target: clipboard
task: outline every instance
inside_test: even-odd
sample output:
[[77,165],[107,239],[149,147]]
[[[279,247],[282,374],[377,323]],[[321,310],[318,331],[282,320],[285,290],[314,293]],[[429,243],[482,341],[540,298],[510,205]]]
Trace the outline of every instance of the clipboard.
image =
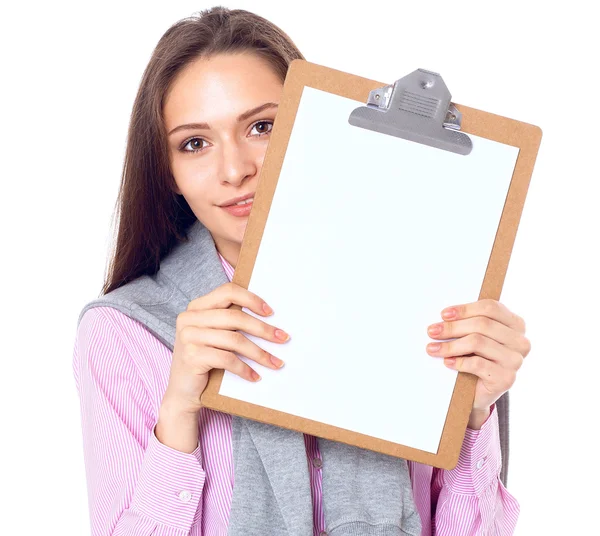
[[[263,164],[251,213],[249,217],[233,281],[244,288],[249,288],[270,213],[303,94],[313,90],[356,101],[356,107],[348,117],[348,123],[355,128],[371,132],[379,140],[395,138],[414,143],[413,149],[426,147],[468,159],[473,149],[472,139],[491,140],[518,150],[505,198],[502,202],[500,215],[479,293],[471,301],[487,298],[499,300],[542,134],[540,127],[450,102],[451,94],[438,73],[419,69],[389,85],[298,59],[291,62],[284,84],[282,96]],[[444,469],[453,469],[457,463],[473,402],[477,377],[467,373],[457,373],[437,449],[422,449],[343,427],[228,396],[220,393],[226,371],[214,368],[200,400],[205,407],[402,458]],[[507,442],[507,414],[508,392],[496,403],[503,406],[503,414],[499,415],[501,430]],[[375,382],[382,372],[372,367],[366,375],[365,382]],[[246,360],[257,371],[257,362]],[[277,325],[267,316],[261,320]],[[277,298],[272,305],[277,314]],[[281,357],[276,349],[268,350]],[[506,458],[503,469],[506,480]],[[430,317],[429,323],[436,321],[436,317]],[[269,298],[258,293],[269,303]],[[423,333],[428,324],[423,323]]]

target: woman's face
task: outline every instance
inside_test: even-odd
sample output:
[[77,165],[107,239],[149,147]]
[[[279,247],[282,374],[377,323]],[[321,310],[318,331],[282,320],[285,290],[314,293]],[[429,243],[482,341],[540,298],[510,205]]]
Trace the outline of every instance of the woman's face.
[[243,209],[227,210],[221,206],[235,198],[254,193],[270,136],[283,86],[280,80],[266,61],[251,53],[219,55],[207,59],[202,58],[187,66],[175,79],[166,97],[163,111],[168,139],[171,169],[177,186],[177,193],[182,194],[197,217],[212,234],[219,252],[235,267],[248,218]]

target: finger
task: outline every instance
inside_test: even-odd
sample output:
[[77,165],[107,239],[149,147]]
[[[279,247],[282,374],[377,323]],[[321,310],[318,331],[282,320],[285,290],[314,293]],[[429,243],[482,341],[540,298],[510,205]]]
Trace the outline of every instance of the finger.
[[[449,320],[455,320],[469,318],[477,316],[485,316],[501,323],[521,333],[525,334],[525,323],[523,319],[508,309],[504,304],[492,299],[481,299],[476,302],[454,306],[447,308],[442,311],[442,318]],[[454,309],[456,313],[454,317],[448,318],[444,313],[450,309]]]
[[201,328],[205,327],[226,330],[241,330],[245,332],[270,341],[280,343],[287,342],[291,337],[281,329],[266,323],[242,310],[234,309],[213,309],[211,310],[192,310],[184,311],[178,315],[176,329],[181,329],[186,326],[191,325]]
[[[187,353],[191,358],[190,368],[198,373],[205,373],[212,369],[222,369],[227,370],[251,382],[255,382],[261,379],[260,375],[247,364],[232,352],[217,348],[200,345],[190,345],[196,347]],[[203,363],[200,367],[193,361],[199,361],[200,357]]]
[[199,345],[209,346],[238,353],[266,367],[273,369],[277,369],[283,366],[283,361],[277,358],[251,341],[241,333],[234,331],[230,331],[208,328],[199,328],[195,326],[187,326],[180,331],[180,339],[183,344],[189,343]]
[[232,282],[230,282],[216,288],[211,292],[189,302],[187,310],[203,310],[219,308],[227,308],[234,304],[244,307],[262,316],[271,316],[272,310],[265,301],[255,294],[240,286]]
[[465,336],[470,333],[478,333],[486,336],[506,346],[512,350],[524,356],[528,354],[531,348],[530,341],[523,335],[508,327],[504,324],[485,316],[478,316],[462,320],[442,322],[438,324],[443,330],[439,333],[435,334],[430,331],[431,325],[428,329],[429,337],[436,339],[451,339]]
[[463,372],[472,374],[482,379],[486,388],[492,392],[504,392],[510,389],[516,380],[516,371],[503,368],[502,366],[479,356],[470,356],[468,357],[457,357],[454,364],[448,365],[451,368]]
[[442,346],[436,351],[430,350],[430,345],[427,346],[427,350],[430,355],[438,357],[451,357],[464,356],[471,354],[477,355],[501,365],[506,368],[511,368],[517,370],[521,367],[523,359],[522,355],[491,339],[478,333],[472,333],[463,337],[450,341],[438,343]]

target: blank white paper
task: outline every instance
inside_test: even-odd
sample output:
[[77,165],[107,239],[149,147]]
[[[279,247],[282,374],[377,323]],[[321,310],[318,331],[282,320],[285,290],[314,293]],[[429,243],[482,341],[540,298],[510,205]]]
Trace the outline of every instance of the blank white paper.
[[467,157],[350,125],[347,120],[352,110],[363,103],[305,86],[249,287],[274,308],[275,315],[265,318],[243,310],[289,332],[292,340],[280,345],[245,333],[251,341],[287,362],[281,370],[271,370],[243,356],[239,356],[264,378],[255,384],[225,370],[219,394],[430,452],[437,452],[458,372],[444,367],[442,358],[431,357],[426,351],[429,324],[442,321],[441,310],[448,306],[477,301],[481,288],[517,158],[518,148],[471,135],[473,150]]

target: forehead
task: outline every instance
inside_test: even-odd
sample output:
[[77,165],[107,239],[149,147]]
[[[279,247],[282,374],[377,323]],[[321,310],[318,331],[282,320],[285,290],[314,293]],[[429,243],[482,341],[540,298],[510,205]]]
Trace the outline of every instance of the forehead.
[[186,122],[201,122],[216,123],[233,119],[246,110],[268,101],[278,102],[283,86],[281,81],[267,61],[253,54],[242,53],[236,54],[219,55],[209,58],[201,58],[187,65],[176,77],[167,93],[164,105],[164,116],[167,130]]

